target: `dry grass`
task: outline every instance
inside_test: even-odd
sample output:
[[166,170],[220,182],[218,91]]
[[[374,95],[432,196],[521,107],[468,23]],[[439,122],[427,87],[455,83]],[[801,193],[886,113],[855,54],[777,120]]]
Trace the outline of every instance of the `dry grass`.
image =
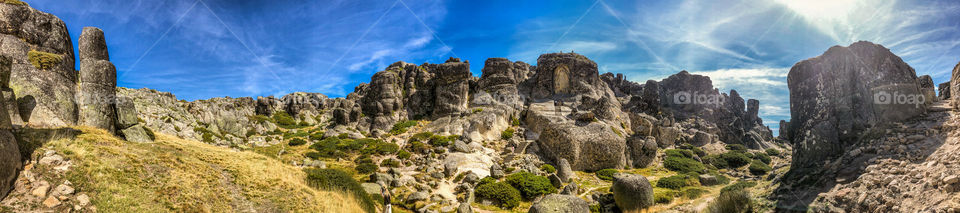
[[28,5],[28,4],[22,1],[18,0],[2,0],[2,3],[16,5]]
[[[35,68],[43,70],[54,68],[57,65],[62,62],[62,56],[57,54],[40,51],[34,50],[30,50],[28,53],[28,59]],[[6,4],[9,0],[4,0]]]
[[158,134],[156,143],[141,144],[123,141],[102,130],[86,127],[75,127],[84,132],[75,140],[61,140],[48,143],[54,149],[79,163],[68,174],[68,179],[76,185],[79,190],[90,194],[99,211],[108,212],[235,212],[239,211],[276,212],[362,212],[355,199],[342,193],[316,190],[306,185],[304,172],[298,168],[253,152],[240,152],[195,141],[184,140],[171,136]]

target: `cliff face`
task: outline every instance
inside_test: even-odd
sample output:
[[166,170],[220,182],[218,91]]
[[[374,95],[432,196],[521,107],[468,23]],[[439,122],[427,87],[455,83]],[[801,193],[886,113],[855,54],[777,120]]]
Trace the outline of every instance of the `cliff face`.
[[846,47],[835,46],[826,51],[823,55],[797,63],[788,74],[788,83],[790,91],[791,117],[789,133],[790,139],[795,146],[795,153],[793,167],[798,169],[815,166],[834,157],[847,150],[849,146],[858,140],[866,130],[885,123],[900,121],[918,116],[926,111],[927,103],[919,81],[914,70],[886,48],[869,42],[858,42]]

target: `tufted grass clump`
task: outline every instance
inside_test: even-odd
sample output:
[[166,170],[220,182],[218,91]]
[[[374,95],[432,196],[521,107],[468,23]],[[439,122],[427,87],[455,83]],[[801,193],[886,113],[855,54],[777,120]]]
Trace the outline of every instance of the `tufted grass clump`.
[[344,171],[336,169],[305,169],[307,176],[307,183],[312,187],[327,190],[341,190],[354,195],[359,201],[363,209],[369,212],[375,211],[374,207],[375,203],[371,196],[366,193],[358,181],[352,178],[350,174]]
[[293,146],[298,146],[306,144],[306,141],[304,139],[300,138],[295,138],[291,140],[290,140],[288,144],[288,145]]
[[709,191],[705,189],[701,188],[689,188],[685,190],[684,189],[683,195],[688,199],[695,199],[699,198],[703,195],[709,193]]
[[770,156],[779,156],[781,152],[778,150],[774,148],[770,148],[765,150],[766,154]]
[[744,145],[738,144],[727,144],[725,148],[729,151],[736,151],[745,152],[748,150]]
[[490,182],[496,180],[486,179],[485,177],[477,187],[474,195],[479,198],[493,201],[499,207],[503,209],[510,210],[515,208],[519,205],[521,198],[521,194],[519,190],[504,182]]
[[557,191],[546,177],[527,172],[519,172],[507,176],[504,181],[520,191],[524,198],[532,199],[538,196],[553,193]]
[[596,172],[595,174],[599,179],[608,181],[612,181],[615,174],[619,173],[619,171],[615,169],[604,169]]
[[753,181],[739,181],[731,185],[725,187],[721,189],[721,192],[735,191],[748,189],[757,185],[757,183]]
[[755,212],[754,203],[749,193],[742,190],[737,190],[733,191],[728,191],[722,192],[713,202],[709,204],[705,212],[712,213],[734,213]]
[[675,197],[677,197],[678,193],[677,191],[671,189],[667,189],[655,188],[654,191],[653,195],[655,204],[656,203],[663,204],[668,204],[672,202]]
[[689,172],[701,173],[705,171],[706,167],[700,162],[694,159],[693,158],[694,154],[692,151],[688,150],[670,149],[672,150],[666,150],[667,155],[664,160],[663,164],[664,168],[667,168],[668,170],[675,171],[682,173],[691,173]]
[[379,170],[379,166],[372,161],[368,156],[364,157],[360,157],[354,162],[358,164],[356,165],[355,170],[360,174],[369,174],[375,172]]
[[551,165],[547,164],[545,164],[541,166],[540,169],[541,170],[547,173],[555,173],[556,171],[555,167]]

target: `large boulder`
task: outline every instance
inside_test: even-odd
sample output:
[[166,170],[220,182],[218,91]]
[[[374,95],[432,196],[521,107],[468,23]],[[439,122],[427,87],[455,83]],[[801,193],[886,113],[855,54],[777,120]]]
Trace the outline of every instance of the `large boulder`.
[[950,91],[950,87],[951,83],[948,81],[949,82],[945,82],[938,85],[939,96],[937,97],[941,100],[946,100],[950,99],[951,96]]
[[14,182],[21,167],[21,163],[22,161],[18,144],[14,136],[9,129],[2,129],[0,132],[0,201],[12,190]]
[[458,115],[467,111],[469,99],[469,87],[468,80],[473,76],[470,72],[468,62],[460,62],[459,59],[452,58],[445,63],[433,66],[433,71],[435,74],[435,83],[436,87],[434,90],[435,98],[435,103],[434,116],[441,116]]
[[632,168],[644,168],[646,167],[655,160],[657,151],[658,149],[658,145],[655,137],[649,136],[632,136],[627,141],[629,149],[630,157],[632,161]]
[[112,132],[115,128],[114,124],[117,119],[114,107],[116,100],[116,69],[113,64],[106,60],[86,59],[81,62],[80,80],[76,97],[77,97],[79,112],[79,124],[100,128]]
[[638,212],[651,206],[654,205],[653,194],[653,187],[645,176],[634,174],[620,173],[614,177],[614,181],[611,190],[614,195],[614,199],[617,206],[621,211],[628,212]]
[[542,133],[538,141],[542,154],[549,159],[556,162],[562,159],[568,159],[573,170],[580,170],[593,171],[610,168],[623,168],[626,162],[624,155],[626,148],[626,144],[625,139],[613,131],[612,127],[599,122],[594,122],[583,126],[579,126],[572,124],[559,124],[549,125]]
[[573,171],[572,167],[570,165],[569,161],[565,159],[560,159],[557,164],[557,174],[561,181],[567,183],[571,182],[572,180],[576,175]]
[[492,98],[498,102],[511,107],[521,106],[523,102],[518,93],[518,84],[527,78],[529,72],[529,65],[523,62],[512,62],[504,58],[488,58],[482,70],[482,75],[478,82],[479,91],[483,91],[491,94]]
[[844,152],[848,146],[856,142],[863,131],[880,124],[908,119],[924,113],[926,108],[915,71],[900,58],[881,45],[863,41],[854,43],[847,47],[835,46],[827,50],[823,55],[799,62],[791,68],[788,77],[791,107],[790,136],[795,148],[792,165],[793,170],[816,167]]
[[22,120],[36,126],[63,126],[76,124],[78,117],[78,112],[75,100],[77,73],[74,68],[74,56],[73,45],[64,22],[55,16],[50,14],[38,11],[25,5],[0,4],[0,55],[5,55],[11,57],[13,63],[9,87],[13,90],[17,100],[19,113]]
[[549,194],[532,205],[528,212],[531,213],[586,213],[590,212],[589,206],[587,202],[574,195]]
[[921,92],[924,96],[924,100],[927,105],[931,104],[937,100],[937,95],[935,85],[930,75],[924,75],[919,77],[918,81],[920,88]]
[[387,130],[400,119],[394,114],[403,107],[402,96],[402,89],[399,83],[399,73],[387,70],[379,72],[373,75],[369,86],[365,92],[366,93],[360,101],[363,114],[370,117],[371,121],[371,125],[370,129]]

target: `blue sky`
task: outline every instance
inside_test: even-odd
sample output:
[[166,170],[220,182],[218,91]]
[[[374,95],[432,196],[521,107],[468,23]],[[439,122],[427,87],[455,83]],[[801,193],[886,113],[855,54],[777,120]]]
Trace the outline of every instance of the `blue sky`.
[[441,63],[452,56],[471,61],[471,69],[477,76],[488,57],[505,57],[534,64],[538,54],[560,51],[576,51],[598,62],[601,72],[625,73],[632,81],[659,80],[682,70],[709,76],[722,91],[735,89],[745,98],[760,99],[763,121],[777,132],[777,121],[789,118],[789,97],[786,81],[787,70],[796,62],[819,55],[831,46],[866,40],[884,45],[903,58],[921,74],[930,74],[936,83],[948,80],[952,69],[960,59],[960,2],[945,0],[914,1],[880,0],[679,0],[625,1],[610,0],[492,1],[345,0],[341,1],[223,0],[26,0],[32,7],[54,14],[66,22],[75,45],[83,26],[97,26],[105,31],[112,61],[117,66],[120,86],[135,88],[145,87],[173,93],[182,99],[192,100],[226,96],[233,97],[279,95],[297,91],[320,92],[337,98],[351,92],[355,86],[395,61]]

